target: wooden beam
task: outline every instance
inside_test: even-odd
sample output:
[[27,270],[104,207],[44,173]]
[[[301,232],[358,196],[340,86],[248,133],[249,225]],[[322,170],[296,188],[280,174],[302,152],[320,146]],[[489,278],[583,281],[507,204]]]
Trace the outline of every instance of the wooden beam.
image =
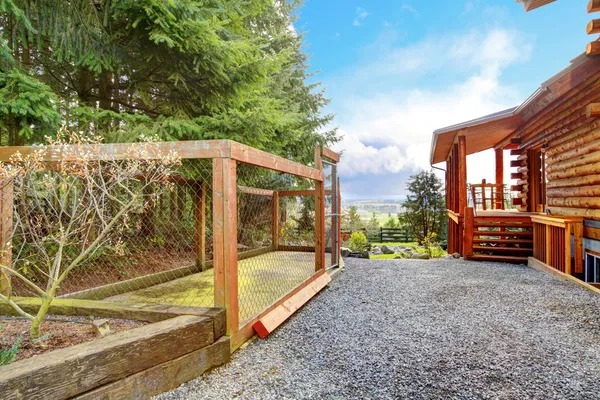
[[202,271],[206,270],[206,197],[206,193],[208,190],[208,185],[198,183],[195,188],[195,231],[196,255],[196,266]]
[[600,19],[595,19],[591,21],[590,21],[586,27],[586,30],[587,34],[595,34],[600,33]]
[[[12,245],[13,215],[13,183],[11,181],[7,183],[0,183],[0,261],[1,265],[8,266],[12,266]],[[0,270],[0,293],[6,296],[10,295],[11,278],[9,273],[4,270]]]
[[337,153],[328,148],[324,147],[322,147],[322,156],[328,159],[337,164],[340,160],[340,155]]
[[589,55],[596,55],[600,54],[600,42],[596,41],[595,41],[588,43],[588,45],[586,47],[586,54]]
[[264,339],[285,321],[301,307],[322,290],[325,286],[331,282],[331,277],[326,272],[314,281],[257,321],[253,326],[253,328],[260,338]]
[[464,235],[463,239],[464,247],[464,255],[465,259],[470,258],[474,253],[473,249],[474,229],[474,211],[472,207],[466,207],[464,213]]
[[[314,196],[315,200],[315,270],[317,271],[326,269],[325,260],[325,181],[315,181],[315,188]],[[322,167],[322,161],[321,148],[316,146],[315,151],[315,169],[321,171]]]
[[238,259],[237,232],[237,224],[236,163],[233,159],[219,158],[213,160],[213,237],[214,293],[214,307],[226,308],[227,334],[230,335],[238,330],[239,326],[238,286],[237,263]]
[[[149,150],[147,154],[140,154],[140,156],[150,159],[160,158],[166,155],[170,152],[175,152],[183,159],[199,159],[228,157],[230,153],[231,143],[236,143],[228,140],[209,140],[205,141],[190,141],[166,142],[147,144]],[[78,145],[78,148],[93,155],[98,159],[125,159],[131,157],[130,153],[132,148],[147,145],[142,143],[119,143],[115,144]],[[27,155],[44,148],[49,149],[44,154],[44,161],[54,162],[60,160],[65,151],[73,151],[73,146],[14,146],[0,148],[0,161],[9,161],[11,156],[18,152],[23,155]]]
[[280,231],[279,226],[280,217],[279,202],[279,197],[276,191],[272,199],[272,248],[276,251],[279,245],[279,235]]
[[289,190],[285,191],[278,191],[277,193],[279,197],[305,197],[314,196],[315,194],[315,190]]
[[587,7],[587,11],[588,13],[592,13],[599,12],[600,10],[600,0],[590,0],[588,3]]
[[238,192],[247,194],[263,196],[268,197],[273,197],[276,192],[272,190],[256,188],[249,187],[243,186],[238,186],[237,188]]
[[521,1],[526,12],[528,12],[538,8],[542,7],[555,1],[557,0],[524,0],[522,1]]
[[583,235],[584,237],[596,240],[600,240],[600,228],[596,228],[585,226],[583,228]]
[[237,161],[285,173],[318,181],[324,181],[324,173],[320,170],[316,168],[312,168],[296,162],[291,161],[251,147],[231,141],[231,158]]
[[519,137],[514,137],[510,139],[510,144],[521,144],[521,140],[523,140]]
[[600,117],[600,103],[590,103],[586,108],[586,116],[589,118],[596,118]]

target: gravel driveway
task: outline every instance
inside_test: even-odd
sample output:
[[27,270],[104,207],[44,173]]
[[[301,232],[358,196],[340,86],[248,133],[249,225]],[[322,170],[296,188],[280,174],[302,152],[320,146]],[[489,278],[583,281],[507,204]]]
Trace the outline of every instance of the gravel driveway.
[[572,284],[524,266],[451,260],[419,261],[404,260],[376,261],[351,259],[346,261],[346,270],[339,278],[266,340],[257,340],[234,354],[232,362],[158,398],[163,399],[386,399],[407,398],[416,399],[527,398],[600,399],[600,297]]

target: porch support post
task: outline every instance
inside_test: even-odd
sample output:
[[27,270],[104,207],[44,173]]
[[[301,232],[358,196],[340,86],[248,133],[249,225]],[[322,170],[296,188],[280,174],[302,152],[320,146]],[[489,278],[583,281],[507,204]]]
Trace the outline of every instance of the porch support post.
[[[465,210],[467,206],[467,181],[466,148],[466,137],[462,133],[458,138],[458,168],[459,172],[458,177],[459,186],[458,184],[459,210],[460,216],[464,216]],[[459,230],[458,234],[459,246],[459,254],[464,257],[464,244],[462,239],[464,236],[464,227],[463,218],[459,218]]]
[[496,209],[504,209],[504,187],[499,185],[504,185],[504,152],[502,148],[498,149],[495,149],[495,171],[496,179],[495,177],[496,189]]

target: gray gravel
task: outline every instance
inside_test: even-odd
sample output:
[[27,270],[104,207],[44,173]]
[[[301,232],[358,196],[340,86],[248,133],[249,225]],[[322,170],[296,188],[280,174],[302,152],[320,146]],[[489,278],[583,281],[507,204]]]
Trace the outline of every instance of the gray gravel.
[[407,260],[376,261],[349,259],[346,263],[346,271],[329,287],[301,310],[266,340],[258,340],[234,354],[232,362],[158,398],[163,399],[393,399],[400,398],[423,399],[525,399],[577,399],[600,398],[600,297],[572,284],[523,266],[450,260],[415,261]]

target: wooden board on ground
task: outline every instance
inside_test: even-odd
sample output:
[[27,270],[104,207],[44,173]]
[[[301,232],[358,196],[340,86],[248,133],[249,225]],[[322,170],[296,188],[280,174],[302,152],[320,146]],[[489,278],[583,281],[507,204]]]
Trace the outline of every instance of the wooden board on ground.
[[316,280],[283,303],[269,313],[264,316],[252,326],[260,338],[265,338],[285,321],[301,307],[324,288],[327,284],[331,282],[331,277],[327,274],[323,274]]

